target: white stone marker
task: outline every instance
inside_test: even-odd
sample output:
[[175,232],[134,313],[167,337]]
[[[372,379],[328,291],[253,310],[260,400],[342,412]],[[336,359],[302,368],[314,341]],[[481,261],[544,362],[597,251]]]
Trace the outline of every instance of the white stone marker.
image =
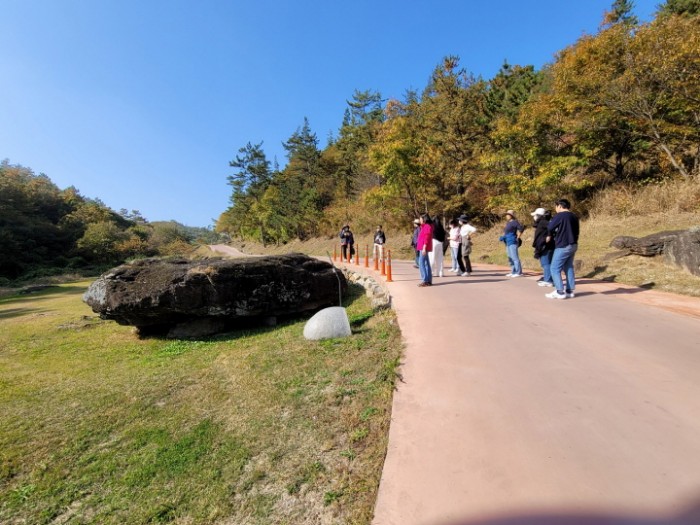
[[303,334],[306,339],[315,340],[346,337],[351,335],[351,329],[345,308],[341,307],[329,307],[318,312],[308,320],[304,328]]

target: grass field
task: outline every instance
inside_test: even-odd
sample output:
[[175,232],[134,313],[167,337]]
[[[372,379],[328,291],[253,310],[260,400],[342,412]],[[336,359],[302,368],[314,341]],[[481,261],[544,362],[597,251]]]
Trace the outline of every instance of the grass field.
[[400,336],[392,311],[373,311],[361,288],[353,287],[346,303],[354,333],[350,338],[309,343],[301,336],[305,320],[290,321],[275,328],[250,329],[200,341],[139,339],[130,328],[99,320],[80,300],[88,282],[60,285],[35,294],[0,298],[0,524],[135,524],[158,523],[195,524],[365,524],[370,522],[385,451],[393,387],[400,354]]

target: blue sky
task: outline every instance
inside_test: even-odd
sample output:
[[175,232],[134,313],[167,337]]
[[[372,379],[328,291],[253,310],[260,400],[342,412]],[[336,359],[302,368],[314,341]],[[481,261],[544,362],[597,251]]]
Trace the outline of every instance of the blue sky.
[[[613,0],[388,1],[376,0],[333,1],[213,0],[0,0],[0,157],[47,175],[61,188],[75,185],[85,197],[99,198],[113,209],[137,209],[150,221],[173,219],[191,226],[209,226],[229,204],[228,163],[247,142],[262,144],[268,158],[286,164],[282,145],[307,117],[322,147],[339,128],[347,102],[355,89],[379,91],[384,98],[402,98],[407,89],[423,90],[431,72],[446,55],[459,55],[463,68],[490,79],[506,60],[512,64],[542,66],[584,33],[593,34]],[[643,20],[650,20],[660,0],[636,0],[635,13]]]

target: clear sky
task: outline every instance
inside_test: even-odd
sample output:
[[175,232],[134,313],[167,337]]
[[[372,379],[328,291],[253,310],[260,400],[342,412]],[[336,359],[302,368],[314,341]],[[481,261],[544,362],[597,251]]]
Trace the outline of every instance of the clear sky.
[[[209,226],[229,204],[228,163],[247,142],[262,144],[269,160],[287,163],[282,145],[307,118],[323,149],[330,133],[337,134],[347,102],[355,89],[379,91],[384,98],[403,98],[407,89],[423,90],[432,71],[446,55],[459,55],[461,67],[488,80],[504,62],[540,68],[584,33],[596,33],[604,12],[613,0],[347,0],[0,0],[0,157],[47,175],[61,188],[76,186],[85,197],[98,198],[114,209],[137,209],[150,221],[173,219],[191,226]],[[660,0],[636,0],[635,12],[641,20],[650,20]]]

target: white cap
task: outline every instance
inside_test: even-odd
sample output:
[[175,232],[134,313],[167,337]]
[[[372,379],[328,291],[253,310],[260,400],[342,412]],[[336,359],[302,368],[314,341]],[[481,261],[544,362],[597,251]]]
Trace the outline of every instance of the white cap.
[[545,209],[543,208],[538,208],[533,212],[530,214],[533,216],[543,216],[545,213]]

